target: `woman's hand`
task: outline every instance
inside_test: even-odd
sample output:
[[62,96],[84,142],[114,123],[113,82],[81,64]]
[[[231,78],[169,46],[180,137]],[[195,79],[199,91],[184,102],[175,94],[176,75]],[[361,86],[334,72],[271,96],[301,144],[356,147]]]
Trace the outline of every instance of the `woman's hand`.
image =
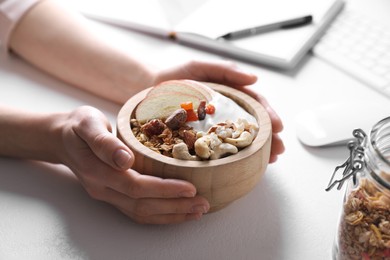
[[257,80],[256,75],[250,74],[240,70],[238,68],[233,62],[210,62],[192,61],[179,66],[157,72],[154,81],[151,85],[155,85],[166,80],[177,79],[189,79],[217,83],[236,88],[250,95],[260,102],[267,110],[270,116],[272,124],[272,132],[273,130],[270,164],[276,161],[279,154],[282,154],[285,150],[283,142],[278,134],[283,130],[283,125],[281,119],[272,108],[264,97],[245,86],[254,84]]
[[195,196],[196,190],[192,184],[181,180],[165,179],[140,174],[130,168],[134,161],[134,156],[131,150],[111,133],[111,127],[105,116],[99,110],[89,107],[81,107],[68,114],[64,114],[57,118],[55,128],[60,138],[58,155],[63,163],[73,171],[91,197],[111,204],[135,221],[139,223],[162,224],[177,223],[189,220],[199,219],[209,208],[209,204],[203,197]]

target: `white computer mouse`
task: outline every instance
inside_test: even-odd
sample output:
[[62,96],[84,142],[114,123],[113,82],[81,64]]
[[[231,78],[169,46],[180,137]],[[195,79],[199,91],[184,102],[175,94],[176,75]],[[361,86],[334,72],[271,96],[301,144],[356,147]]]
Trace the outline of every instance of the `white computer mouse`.
[[295,118],[296,126],[296,131],[298,139],[305,145],[317,147],[322,146],[328,146],[345,144],[349,141],[353,139],[352,133],[354,129],[360,128],[368,134],[375,123],[386,117],[390,117],[390,102],[386,105],[363,102],[359,103],[347,103],[337,103],[320,106],[302,112]]

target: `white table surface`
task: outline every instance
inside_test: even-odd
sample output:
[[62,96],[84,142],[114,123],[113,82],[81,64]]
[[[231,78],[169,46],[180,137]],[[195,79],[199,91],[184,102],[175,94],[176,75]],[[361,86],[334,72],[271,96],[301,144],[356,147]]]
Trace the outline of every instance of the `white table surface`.
[[[347,157],[349,151],[344,147],[318,148],[305,147],[296,138],[294,117],[303,110],[334,102],[348,102],[352,100],[375,100],[384,104],[389,100],[355,80],[309,54],[302,64],[293,72],[280,72],[239,62],[240,67],[257,74],[260,80],[252,88],[263,94],[282,118],[285,128],[281,135],[285,142],[286,150],[276,163],[269,166],[261,182],[247,195],[220,211],[206,215],[200,220],[177,225],[157,226],[137,225],[110,205],[91,199],[68,169],[64,166],[5,158],[0,158],[0,259],[195,259],[289,259],[330,259],[333,240],[342,198],[341,191],[324,192],[333,169]],[[0,59],[0,84],[1,88],[0,103],[35,111],[67,111],[82,105],[92,105],[102,110],[114,125],[120,107],[65,84],[48,76],[18,58],[13,56]],[[223,59],[220,57],[96,23],[96,29],[124,47],[131,47],[140,58],[159,66],[173,65],[190,59]]]

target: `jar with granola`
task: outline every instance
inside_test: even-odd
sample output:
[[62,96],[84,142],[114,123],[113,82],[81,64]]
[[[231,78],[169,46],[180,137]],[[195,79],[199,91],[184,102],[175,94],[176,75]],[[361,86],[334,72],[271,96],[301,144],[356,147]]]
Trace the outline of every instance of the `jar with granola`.
[[[355,139],[348,144],[350,155],[348,159],[341,165],[336,167],[328,186],[326,190],[328,191],[336,185],[339,190],[346,182],[344,199],[333,250],[333,259],[343,260],[356,259],[385,259],[390,260],[390,116],[376,123],[367,136],[362,129],[357,129],[353,131]],[[343,174],[339,179],[335,176],[339,174]]]

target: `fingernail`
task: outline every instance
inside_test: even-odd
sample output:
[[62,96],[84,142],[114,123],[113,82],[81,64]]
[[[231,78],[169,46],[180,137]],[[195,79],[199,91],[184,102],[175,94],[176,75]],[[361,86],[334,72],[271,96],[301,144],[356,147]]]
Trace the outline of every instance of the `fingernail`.
[[191,213],[207,213],[208,209],[208,207],[204,205],[196,205],[191,208]]
[[127,169],[129,166],[129,162],[131,159],[131,155],[126,151],[122,149],[120,149],[116,151],[113,156],[114,161],[117,166],[122,169]]
[[195,195],[195,193],[190,191],[186,191],[179,193],[179,197],[189,197],[187,198],[191,197],[194,197]]
[[199,213],[190,214],[192,213],[186,215],[186,220],[200,220],[203,214]]

